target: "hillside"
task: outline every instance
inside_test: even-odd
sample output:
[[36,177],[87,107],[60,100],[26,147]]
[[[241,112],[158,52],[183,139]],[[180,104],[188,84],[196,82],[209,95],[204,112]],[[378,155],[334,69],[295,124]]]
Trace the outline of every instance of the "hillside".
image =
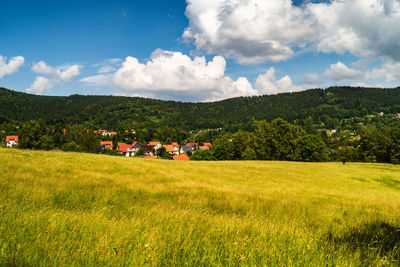
[[41,96],[32,95],[0,88],[0,124],[4,121],[21,123],[33,119],[43,119],[47,125],[53,125],[59,122],[66,124],[82,123],[89,127],[113,129],[117,127],[118,122],[135,125],[139,123],[144,124],[148,127],[161,127],[166,125],[188,130],[213,128],[238,129],[250,130],[254,128],[256,121],[263,120],[271,120],[279,117],[291,122],[297,121],[301,125],[305,125],[307,120],[330,125],[339,120],[358,116],[362,117],[375,112],[400,113],[400,88],[392,89],[333,87],[325,90],[316,89],[295,93],[287,93],[277,95],[235,98],[211,103],[187,103],[157,100],[133,97],[105,96],[88,96],[74,95],[67,97]]
[[0,249],[0,265],[162,265],[296,265],[300,266],[396,265],[400,264],[400,166],[381,164],[361,164],[274,162],[181,162],[124,158],[88,154],[5,149],[0,149]]

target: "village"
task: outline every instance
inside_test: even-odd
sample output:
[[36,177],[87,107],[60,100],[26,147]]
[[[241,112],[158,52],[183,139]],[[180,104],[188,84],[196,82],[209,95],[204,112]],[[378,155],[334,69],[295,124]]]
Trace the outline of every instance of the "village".
[[[165,153],[168,153],[173,160],[190,160],[189,156],[198,151],[207,150],[211,148],[212,144],[207,142],[200,145],[196,142],[191,142],[184,145],[180,145],[176,142],[172,142],[169,144],[163,144],[158,141],[151,141],[143,145],[136,141],[131,144],[122,143],[118,143],[115,148],[113,141],[100,141],[99,145],[102,151],[107,150],[116,150],[119,155],[126,157],[140,156],[147,159],[154,159],[160,157],[160,153],[156,153],[161,149],[165,149]],[[5,141],[7,147],[14,147],[18,146],[19,142],[19,136],[7,136]],[[98,130],[93,132],[103,137],[107,136],[109,137],[117,135],[117,132],[110,132],[106,130]]]

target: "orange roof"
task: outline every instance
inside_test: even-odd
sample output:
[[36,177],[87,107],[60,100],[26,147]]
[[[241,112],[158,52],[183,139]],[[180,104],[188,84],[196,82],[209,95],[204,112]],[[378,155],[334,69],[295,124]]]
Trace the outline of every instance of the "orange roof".
[[101,141],[100,144],[101,146],[106,145],[108,145],[113,146],[113,142],[111,141]]
[[116,135],[118,133],[116,132],[111,132],[108,134],[112,135]]
[[153,156],[144,156],[145,159],[155,159],[155,157]]
[[174,146],[170,145],[163,145],[163,147],[165,147],[167,152],[174,152],[175,151]]
[[199,148],[200,150],[204,150],[211,149],[207,146],[200,146]]
[[6,142],[12,141],[12,140],[16,142],[18,142],[18,136],[7,136],[6,138]]
[[204,143],[204,146],[211,147],[213,145],[210,143]]
[[177,147],[179,147],[179,144],[176,142],[172,142],[172,144],[170,145]]
[[187,145],[193,148],[198,147],[198,143],[187,143]]
[[159,142],[157,141],[152,141],[148,143],[151,144],[149,145],[155,146],[159,144]]
[[186,154],[179,154],[181,155],[177,155],[173,156],[173,160],[189,161],[190,159],[188,155]]
[[119,150],[122,152],[127,152],[127,150],[132,150],[132,146],[130,145],[119,145]]

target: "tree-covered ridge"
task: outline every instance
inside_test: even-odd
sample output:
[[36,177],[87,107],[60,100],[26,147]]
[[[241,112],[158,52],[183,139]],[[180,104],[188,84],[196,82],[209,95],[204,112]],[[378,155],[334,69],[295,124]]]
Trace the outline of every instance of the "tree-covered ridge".
[[35,120],[42,119],[47,125],[55,125],[56,123],[73,124],[79,123],[91,128],[99,128],[116,129],[119,123],[129,124],[133,126],[140,124],[155,128],[167,126],[190,130],[223,128],[232,132],[239,130],[254,130],[258,121],[265,120],[270,121],[278,117],[291,122],[295,122],[307,128],[310,121],[314,125],[325,125],[329,128],[334,128],[339,125],[341,120],[356,117],[364,117],[371,113],[382,112],[395,114],[400,112],[400,88],[390,89],[342,87],[334,87],[326,89],[315,89],[293,93],[287,93],[275,95],[234,98],[210,103],[189,103],[157,100],[135,97],[107,96],[91,96],[73,95],[66,97],[33,95],[0,88],[0,122],[22,123],[33,119]]

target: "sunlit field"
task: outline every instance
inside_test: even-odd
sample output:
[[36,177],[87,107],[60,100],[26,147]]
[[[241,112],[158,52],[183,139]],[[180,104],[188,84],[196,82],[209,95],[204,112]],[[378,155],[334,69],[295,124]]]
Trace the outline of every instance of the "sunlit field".
[[321,266],[332,265],[400,265],[400,166],[380,164],[341,163],[257,162],[246,161],[228,162],[180,162],[106,156],[89,154],[0,149],[0,265],[238,265]]

